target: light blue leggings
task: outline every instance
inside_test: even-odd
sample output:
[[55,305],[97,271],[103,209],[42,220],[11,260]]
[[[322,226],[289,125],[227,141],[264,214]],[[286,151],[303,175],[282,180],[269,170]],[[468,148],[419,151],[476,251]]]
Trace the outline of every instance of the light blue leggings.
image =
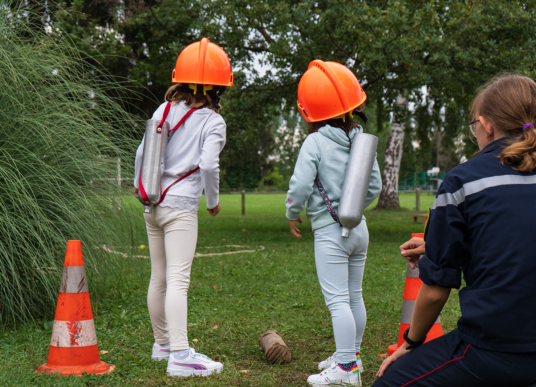
[[318,277],[326,304],[331,314],[335,339],[337,356],[337,362],[342,364],[355,361],[355,354],[359,352],[366,323],[366,312],[362,296],[362,282],[369,239],[369,235],[366,223],[363,219],[360,225],[351,231],[349,238],[341,238],[341,227],[335,223],[316,230],[314,232],[315,259]]

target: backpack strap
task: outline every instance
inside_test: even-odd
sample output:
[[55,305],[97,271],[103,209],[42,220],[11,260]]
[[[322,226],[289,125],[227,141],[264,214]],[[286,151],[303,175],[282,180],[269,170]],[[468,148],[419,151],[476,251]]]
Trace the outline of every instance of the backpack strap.
[[325,190],[318,177],[318,175],[315,180],[315,184],[316,184],[322,197],[323,198],[326,205],[330,214],[335,221],[336,222],[342,227],[342,225],[335,210],[334,209],[329,199]]

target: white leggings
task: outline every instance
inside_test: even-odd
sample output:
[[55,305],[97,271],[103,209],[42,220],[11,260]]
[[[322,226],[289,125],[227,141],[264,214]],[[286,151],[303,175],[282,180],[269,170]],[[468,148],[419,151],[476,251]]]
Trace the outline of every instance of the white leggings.
[[362,296],[362,283],[369,239],[369,235],[366,222],[362,221],[356,228],[352,229],[348,238],[342,238],[341,229],[337,222],[314,231],[315,261],[317,269],[317,273],[326,304],[331,313],[337,353],[337,363],[349,363],[356,360],[355,355],[360,349],[366,323],[366,311]]
[[151,214],[144,214],[147,229],[151,262],[151,275],[147,300],[150,317],[156,343],[165,344],[170,342],[170,351],[184,350],[189,348],[187,333],[187,292],[189,287],[191,266],[195,252],[198,231],[197,212],[172,208],[156,206]]

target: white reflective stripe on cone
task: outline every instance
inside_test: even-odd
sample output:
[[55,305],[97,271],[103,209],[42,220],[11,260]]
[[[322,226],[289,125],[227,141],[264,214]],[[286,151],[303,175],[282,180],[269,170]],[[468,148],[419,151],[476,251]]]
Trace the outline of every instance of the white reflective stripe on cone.
[[[403,324],[411,324],[412,317],[415,306],[416,301],[414,300],[403,300],[402,312],[401,317],[400,323]],[[440,323],[440,318],[438,315],[438,317],[434,323],[435,324]]]
[[83,266],[67,266],[63,268],[63,272],[62,279],[60,287],[59,292],[64,293],[81,293],[88,292],[88,286],[86,278],[85,267]]
[[406,278],[419,278],[419,272],[420,274],[419,268],[415,267],[415,269],[413,269],[408,265],[407,264]]
[[77,321],[72,322],[68,321],[54,321],[52,336],[50,345],[57,347],[84,347],[98,344],[97,341],[94,323],[93,319],[89,320]]

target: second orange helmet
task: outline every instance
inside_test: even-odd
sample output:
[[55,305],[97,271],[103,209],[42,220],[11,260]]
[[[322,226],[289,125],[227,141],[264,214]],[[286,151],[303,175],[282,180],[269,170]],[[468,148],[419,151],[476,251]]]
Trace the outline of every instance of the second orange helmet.
[[352,111],[366,101],[366,95],[355,75],[345,66],[339,63],[333,62],[324,62],[320,60],[315,60],[310,63],[307,70],[300,80],[298,88],[298,109],[307,122],[316,122],[334,118]]
[[209,42],[208,38],[203,38],[201,41],[193,43],[184,48],[177,59],[176,66],[172,74],[172,83],[178,83],[227,86],[233,86],[233,75],[229,58],[223,49],[217,45]]

